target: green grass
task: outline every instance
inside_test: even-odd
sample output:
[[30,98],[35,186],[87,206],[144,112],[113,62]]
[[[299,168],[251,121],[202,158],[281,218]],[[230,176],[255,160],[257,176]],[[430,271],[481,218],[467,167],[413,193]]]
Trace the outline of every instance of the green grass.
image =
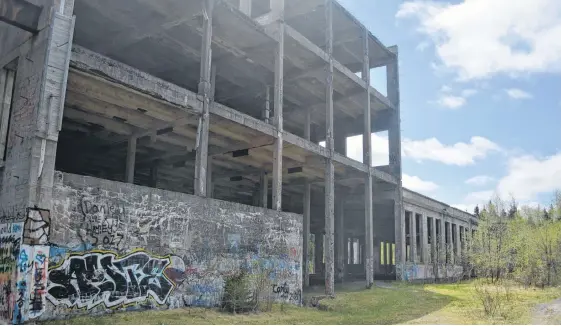
[[532,308],[538,303],[547,302],[561,296],[561,291],[557,289],[536,290],[516,288],[505,310],[509,312],[503,317],[488,318],[484,315],[482,307],[474,293],[472,285],[468,283],[440,285],[415,285],[400,283],[393,283],[393,289],[375,287],[369,290],[340,290],[335,299],[325,299],[321,303],[330,310],[324,311],[314,308],[303,308],[286,305],[275,305],[272,312],[256,314],[233,315],[217,311],[197,308],[188,308],[172,310],[119,313],[100,317],[84,317],[52,322],[58,324],[204,324],[505,324],[525,324],[530,322]]

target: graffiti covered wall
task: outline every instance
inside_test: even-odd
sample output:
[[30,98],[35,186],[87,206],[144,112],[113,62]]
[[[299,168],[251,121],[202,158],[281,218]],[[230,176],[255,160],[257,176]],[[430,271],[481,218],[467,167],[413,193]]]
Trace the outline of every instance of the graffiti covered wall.
[[[17,226],[1,228],[1,239],[6,246],[2,245],[0,280],[16,280],[15,292],[0,297],[15,309],[3,311],[15,322],[37,319],[65,318],[72,315],[103,313],[110,311],[145,309],[164,309],[191,306],[213,307],[220,304],[225,278],[241,269],[251,274],[265,275],[268,280],[267,290],[273,299],[301,303],[301,244],[302,215],[272,211],[260,208],[94,178],[56,172],[53,193],[53,204],[49,216],[39,211]],[[6,275],[16,269],[24,271],[13,278]],[[21,239],[21,249],[16,249],[20,244],[15,239]]]

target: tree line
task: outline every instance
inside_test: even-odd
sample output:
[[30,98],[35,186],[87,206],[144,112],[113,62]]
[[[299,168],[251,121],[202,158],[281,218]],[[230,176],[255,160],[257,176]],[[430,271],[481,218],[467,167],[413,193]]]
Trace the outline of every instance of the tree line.
[[478,278],[485,278],[492,282],[496,282],[507,279],[515,281],[525,286],[534,286],[543,287],[561,285],[561,191],[556,191],[550,206],[546,207],[519,206],[514,197],[506,202],[497,195],[481,208],[475,207],[474,213],[479,219],[478,228],[469,241],[469,248],[466,252],[465,263],[465,268],[476,274]]

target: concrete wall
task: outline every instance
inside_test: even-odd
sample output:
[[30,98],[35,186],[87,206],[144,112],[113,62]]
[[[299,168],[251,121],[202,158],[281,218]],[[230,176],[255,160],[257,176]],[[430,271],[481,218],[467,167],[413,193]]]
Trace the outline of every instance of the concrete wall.
[[463,267],[459,265],[436,266],[432,264],[428,264],[406,263],[405,265],[397,264],[398,273],[403,276],[403,280],[411,282],[418,281],[429,281],[434,280],[436,275],[439,275],[436,278],[446,280],[462,278],[463,274]]
[[301,300],[302,281],[301,277],[302,215],[272,211],[266,209],[100,179],[56,172],[54,181],[52,210],[27,209],[25,222],[0,224],[0,233],[2,244],[2,269],[19,270],[16,281],[18,291],[11,302],[2,308],[9,314],[9,305],[15,306],[12,319],[22,315],[16,322],[38,319],[65,318],[71,315],[104,313],[117,310],[164,309],[188,306],[215,306],[220,303],[225,277],[242,268],[255,275],[264,269],[270,269],[266,291],[276,300],[283,300],[298,304]]

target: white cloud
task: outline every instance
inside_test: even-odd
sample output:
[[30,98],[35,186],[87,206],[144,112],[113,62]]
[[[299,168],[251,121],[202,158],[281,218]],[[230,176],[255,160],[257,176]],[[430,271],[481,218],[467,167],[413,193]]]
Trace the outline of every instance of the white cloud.
[[404,187],[417,192],[431,192],[439,188],[439,187],[436,183],[429,181],[425,181],[416,176],[410,176],[406,174],[402,174],[402,182]]
[[475,208],[476,204],[452,204],[451,206],[461,210],[465,211],[469,213],[473,213]]
[[484,175],[479,175],[481,176],[476,176],[469,179],[464,182],[467,184],[479,186],[482,186],[487,184],[493,181],[495,179],[491,177]]
[[531,94],[522,90],[514,88],[510,89],[507,89],[505,90],[509,97],[513,98],[514,99],[529,99],[533,97]]
[[[387,136],[387,132],[381,132],[372,134],[371,141],[372,148],[371,155],[372,166],[380,166],[389,164],[389,145]],[[347,140],[347,156],[358,161],[363,162],[363,154],[362,135],[357,136],[349,137]]]
[[440,90],[443,93],[448,93],[452,91],[452,88],[451,87],[447,85],[443,85]]
[[470,192],[465,198],[464,202],[473,203],[483,203],[487,202],[491,199],[495,192],[494,190],[483,190],[485,191]]
[[420,52],[424,52],[424,50],[428,48],[430,45],[430,43],[425,41],[420,43],[416,46],[416,50]]
[[508,195],[512,194],[517,200],[534,200],[538,194],[547,193],[555,190],[561,188],[561,153],[545,158],[539,158],[529,155],[515,157],[510,159],[508,163],[508,174],[499,181],[497,190],[502,194]]
[[462,96],[465,97],[469,97],[475,95],[477,92],[477,90],[473,89],[466,89],[462,91]]
[[449,95],[445,95],[440,97],[437,101],[438,104],[443,107],[451,109],[456,109],[461,107],[466,104],[466,100],[464,97]]
[[501,151],[501,148],[493,142],[483,137],[475,136],[471,138],[469,143],[458,142],[452,145],[445,145],[435,138],[431,138],[424,140],[414,140],[404,139],[402,143],[402,148],[403,156],[412,158],[418,161],[422,161],[429,160],[441,162],[448,165],[464,166],[474,164],[477,159],[485,158],[489,152],[497,151]]
[[430,37],[436,48],[437,55],[445,68],[455,71],[460,79],[465,80],[486,78],[499,74],[512,74],[539,72],[561,72],[561,1],[557,0],[465,0],[456,4],[433,1],[408,1],[401,5],[396,17],[400,18],[413,17],[418,21],[420,32]]

